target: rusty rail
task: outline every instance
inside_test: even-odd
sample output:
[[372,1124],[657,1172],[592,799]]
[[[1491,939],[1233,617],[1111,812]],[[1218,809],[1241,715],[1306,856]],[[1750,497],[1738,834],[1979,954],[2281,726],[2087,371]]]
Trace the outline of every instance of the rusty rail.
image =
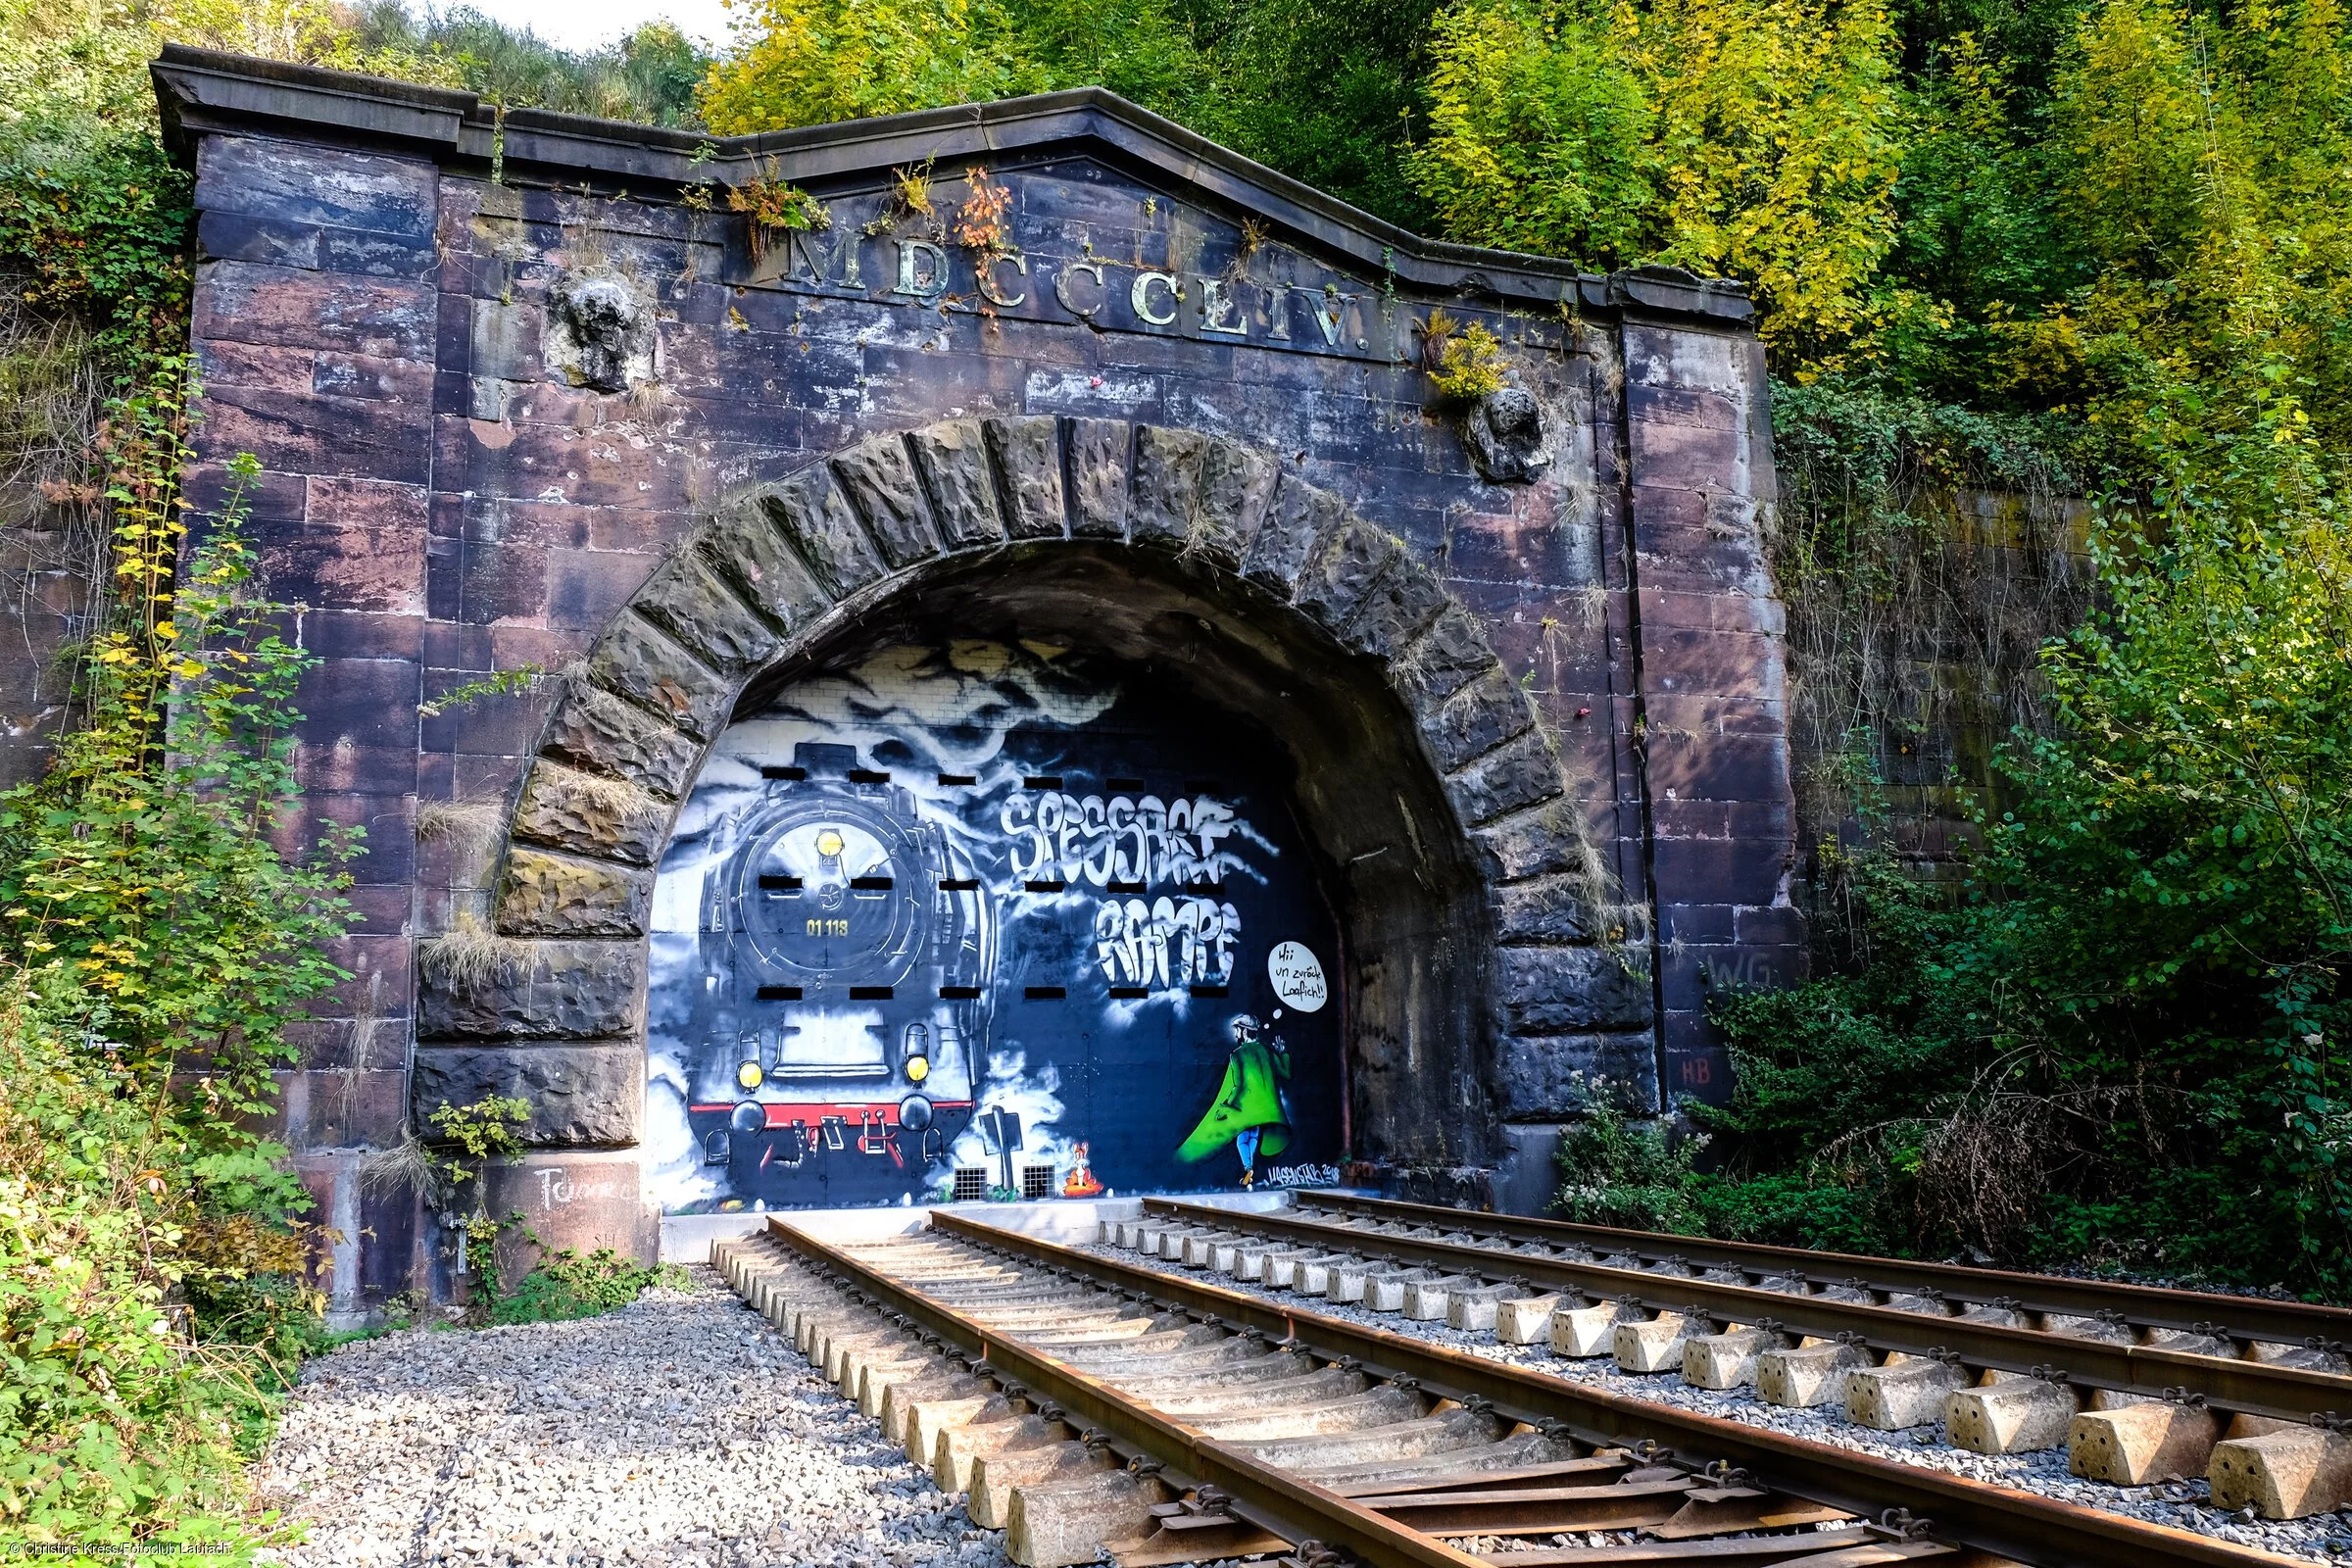
[[2006,1298],[2024,1301],[2030,1310],[2088,1317],[2115,1310],[2135,1324],[2194,1333],[2218,1328],[2231,1339],[2296,1344],[2315,1338],[2340,1345],[2352,1344],[2352,1308],[1940,1263],[1751,1244],[1456,1209],[1312,1189],[1296,1194],[1299,1209],[1464,1230],[1512,1243],[1586,1248],[1602,1254],[1630,1252],[1658,1262],[1678,1255],[1695,1267],[1737,1268],[1761,1274],[1794,1273],[1817,1279],[1859,1277],[1884,1290],[1936,1291],[1955,1299],[1990,1303]]
[[[2060,1362],[2076,1384],[2155,1397],[2185,1388],[2222,1409],[2300,1422],[2324,1412],[2352,1412],[2352,1377],[2268,1363],[2070,1336],[1686,1276],[1496,1250],[1494,1246],[1341,1229],[1280,1211],[1251,1211],[1148,1198],[1145,1211],[1212,1228],[1408,1261],[1503,1282],[1519,1277],[1531,1286],[1749,1325],[1770,1321],[1820,1339],[1846,1334],[1875,1350],[1916,1356],[1948,1352],[1970,1366],[2022,1374]],[[1382,1203],[1381,1217],[1406,1218],[1455,1231],[1510,1236],[1543,1222]],[[1663,1260],[1687,1239],[1635,1232],[1602,1232],[1613,1239],[1638,1237]],[[2040,1304],[2019,1298],[2020,1310],[2096,1315],[2074,1305]],[[1716,1249],[1716,1254],[1768,1250],[1774,1258],[1823,1256],[1781,1249]],[[1349,1198],[1338,1212],[1358,1212],[1368,1200]],[[2000,1298],[1980,1282],[1984,1301]],[[2029,1280],[2032,1276],[2000,1275],[2002,1281]],[[2069,1292],[2069,1303],[2092,1298]],[[1310,1200],[1319,1205],[1332,1200],[1319,1193]]]
[[[1457,1402],[1481,1401],[1511,1420],[1555,1428],[1595,1449],[1649,1446],[1693,1472],[1728,1465],[1754,1476],[1757,1485],[1882,1524],[1882,1540],[1928,1530],[1942,1542],[2041,1568],[2148,1568],[2155,1563],[2239,1568],[2287,1560],[2197,1535],[1601,1391],[1245,1294],[1125,1263],[934,1209],[932,1229],[1024,1266],[1151,1302],[1244,1333],[1255,1331],[1335,1363],[1347,1357],[1385,1380],[1406,1379]],[[1115,1391],[1015,1343],[777,1220],[773,1233],[807,1257],[856,1282],[857,1288],[946,1341],[973,1351],[1177,1473],[1223,1489],[1253,1521],[1295,1543],[1311,1539],[1340,1544],[1372,1564],[1474,1561],[1360,1504],[1309,1485],[1124,1399]]]

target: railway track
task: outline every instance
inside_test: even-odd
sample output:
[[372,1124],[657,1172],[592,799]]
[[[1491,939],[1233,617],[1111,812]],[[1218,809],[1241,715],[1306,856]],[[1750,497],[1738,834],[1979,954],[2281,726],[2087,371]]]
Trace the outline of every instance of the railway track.
[[2218,1504],[2282,1520],[2331,1510],[2352,1500],[2352,1442],[2336,1412],[2352,1412],[2352,1386],[2338,1336],[2352,1332],[2352,1314],[2337,1308],[1756,1247],[1310,1193],[1294,1208],[1263,1213],[1147,1199],[1142,1218],[1113,1226],[1118,1245],[1239,1280],[1474,1331],[1724,1392],[1751,1385],[1764,1402],[1788,1406],[1842,1405],[1849,1421],[1888,1432],[1941,1423],[1949,1442],[1982,1454],[2004,1454],[2066,1446],[2074,1474],[2126,1487],[2205,1475]]
[[1273,1556],[1294,1568],[1488,1563],[1734,1568],[1860,1568],[1942,1558],[1936,1568],[2146,1568],[2150,1564],[2249,1565],[2286,1560],[2177,1530],[1587,1387],[1289,1303],[932,1211],[927,1229],[877,1244],[831,1244],[773,1216],[765,1234],[717,1247],[713,1258],[749,1303],[772,1319],[945,1488],[964,1493],[975,1523],[1005,1530],[1008,1554],[1033,1568],[1094,1562],[1104,1546],[1123,1568]]

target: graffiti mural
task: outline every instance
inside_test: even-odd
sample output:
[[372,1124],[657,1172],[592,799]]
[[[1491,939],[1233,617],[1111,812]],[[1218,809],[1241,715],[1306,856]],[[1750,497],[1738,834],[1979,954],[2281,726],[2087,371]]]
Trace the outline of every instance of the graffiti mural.
[[1341,1154],[1339,1035],[1325,975],[1338,955],[1329,915],[1290,809],[1272,739],[1182,698],[1141,666],[1037,644],[892,648],[855,667],[806,678],[724,733],[685,808],[657,881],[649,1004],[649,1185],[669,1212],[1250,1187],[1335,1181]]

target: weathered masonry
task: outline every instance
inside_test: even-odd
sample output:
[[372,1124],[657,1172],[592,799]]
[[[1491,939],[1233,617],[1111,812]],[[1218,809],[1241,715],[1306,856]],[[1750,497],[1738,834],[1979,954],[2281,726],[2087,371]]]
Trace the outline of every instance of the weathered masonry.
[[[168,126],[199,179],[203,500],[240,450],[264,464],[251,524],[314,652],[301,761],[313,813],[367,828],[347,986],[285,1086],[288,1135],[345,1244],[339,1304],[446,1281],[447,1251],[422,1201],[362,1169],[441,1104],[519,1097],[528,1146],[491,1194],[548,1240],[646,1246],[657,1213],[1376,1179],[1540,1204],[1555,1129],[1593,1092],[1642,1103],[1728,1088],[1702,1010],[1710,985],[1777,983],[1797,967],[1779,615],[1758,539],[1772,491],[1761,356],[1738,290],[1658,269],[1595,278],[1544,260],[1436,244],[1399,232],[1099,92],[1070,93],[731,141],[486,107],[468,95],[177,50],[156,67]],[[1499,344],[1500,389],[1449,403],[1423,368],[1483,331]],[[525,664],[550,672],[533,691],[443,703],[450,692]],[[804,225],[754,226],[730,193]]]

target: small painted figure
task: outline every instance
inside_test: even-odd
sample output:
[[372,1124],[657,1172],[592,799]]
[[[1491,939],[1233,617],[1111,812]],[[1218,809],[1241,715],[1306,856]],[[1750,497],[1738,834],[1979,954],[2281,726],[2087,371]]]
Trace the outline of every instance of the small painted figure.
[[1267,1040],[1256,1017],[1239,1013],[1230,1022],[1234,1043],[1218,1095],[1175,1155],[1183,1163],[1198,1163],[1231,1143],[1240,1158],[1242,1187],[1253,1187],[1255,1159],[1260,1152],[1272,1156],[1286,1149],[1291,1139],[1291,1116],[1282,1086],[1292,1074],[1287,1045],[1278,1037]]
[[1102,1190],[1102,1183],[1092,1174],[1089,1162],[1089,1145],[1083,1141],[1074,1145],[1071,1167],[1064,1177],[1060,1194],[1066,1198],[1086,1198],[1099,1195]]

